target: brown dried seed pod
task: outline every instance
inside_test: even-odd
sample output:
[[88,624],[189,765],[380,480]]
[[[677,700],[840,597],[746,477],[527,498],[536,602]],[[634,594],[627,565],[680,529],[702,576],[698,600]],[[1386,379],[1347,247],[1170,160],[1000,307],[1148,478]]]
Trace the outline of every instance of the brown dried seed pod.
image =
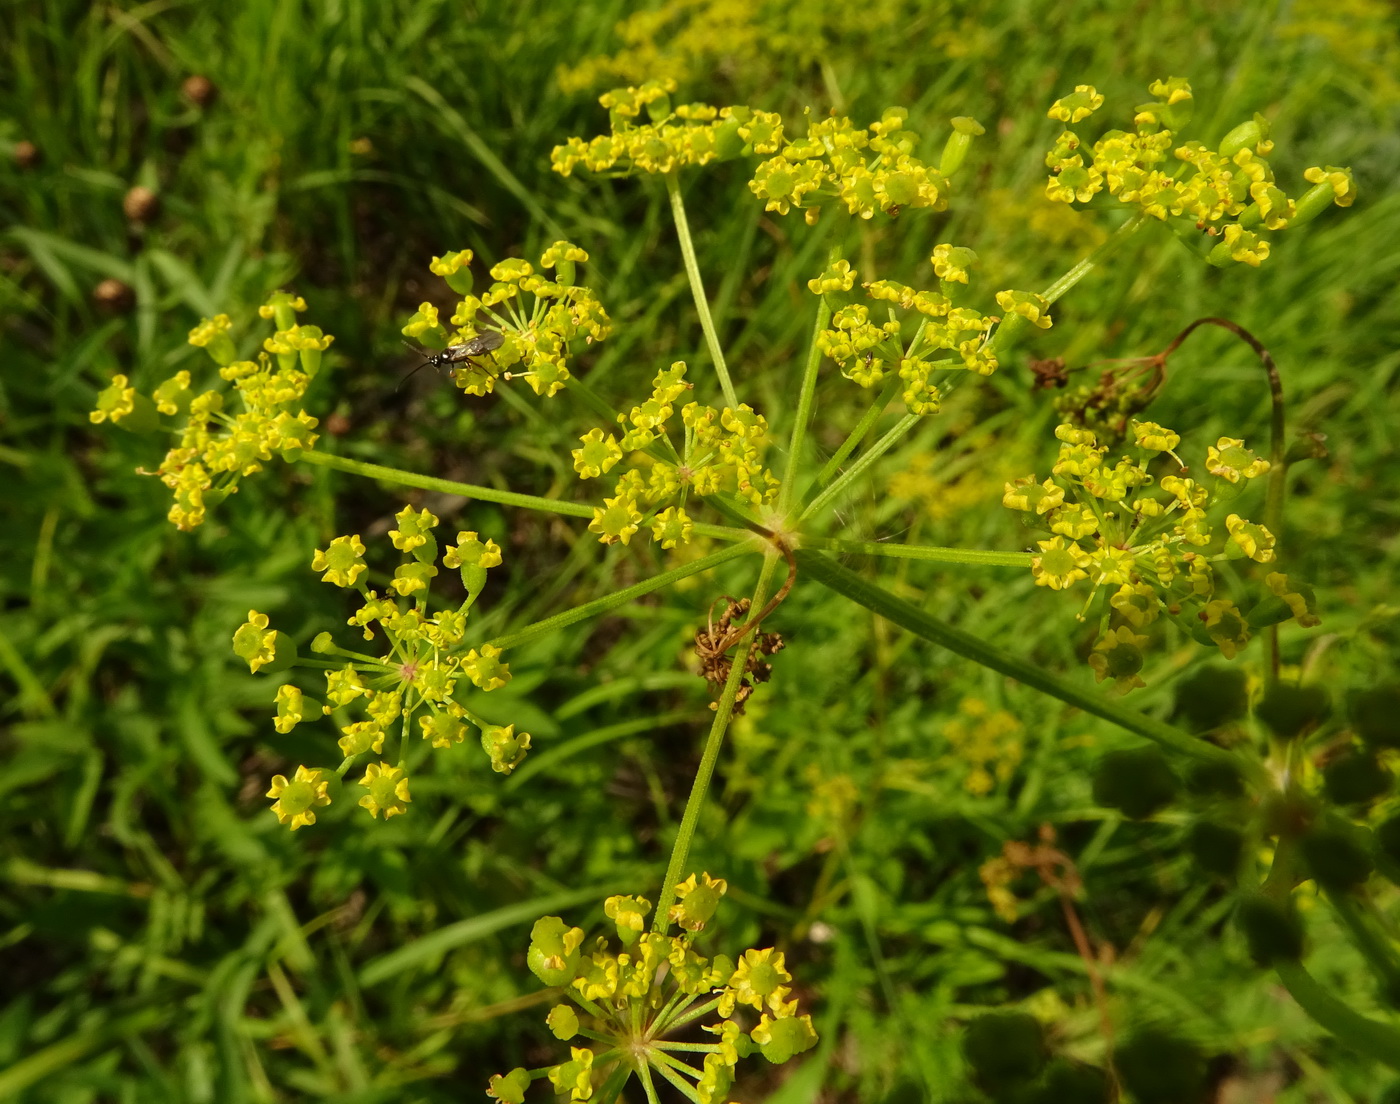
[[109,278],[100,282],[93,290],[92,297],[97,306],[102,309],[114,313],[124,313],[132,309],[135,297],[132,287],[117,279]]
[[138,185],[131,188],[126,194],[123,200],[123,210],[129,220],[140,223],[149,222],[159,213],[160,199],[156,192],[144,186]]
[[216,85],[204,75],[191,75],[182,82],[181,93],[186,99],[197,106],[203,108],[210,106],[218,98],[218,90]]
[[29,169],[35,167],[42,161],[42,152],[34,143],[27,140],[21,140],[13,146],[13,158],[20,169]]

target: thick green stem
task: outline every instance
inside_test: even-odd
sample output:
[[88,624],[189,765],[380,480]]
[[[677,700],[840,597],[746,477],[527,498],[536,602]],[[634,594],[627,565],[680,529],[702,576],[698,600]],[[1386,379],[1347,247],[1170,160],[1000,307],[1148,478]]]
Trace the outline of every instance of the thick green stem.
[[[507,505],[576,517],[593,517],[594,507],[584,503],[569,502],[443,479],[315,451],[305,451],[300,454],[299,461],[387,482]],[[733,541],[749,541],[753,533],[744,529],[696,523],[693,531],[698,534]]]
[[665,176],[673,216],[687,274],[701,324],[714,364],[726,405],[732,409],[737,409],[739,403],[733,387],[706,296],[685,211],[678,173],[673,170]]
[[1304,1011],[1345,1045],[1395,1070],[1400,1070],[1400,1029],[1364,1017],[1339,1000],[1307,971],[1300,961],[1279,961],[1274,964],[1275,971],[1286,989]]
[[816,513],[832,502],[849,486],[861,477],[874,463],[881,456],[896,444],[920,420],[918,415],[907,414],[879,440],[861,455],[859,459],[815,498],[800,515],[799,521],[804,520]]
[[[749,654],[755,643],[757,633],[748,633],[731,654],[732,666],[716,708],[715,715],[677,834],[654,916],[652,930],[664,935],[670,925],[668,914],[676,896],[675,887],[682,877],[705,798],[732,714],[736,697],[744,678]],[[770,554],[760,574],[750,606],[751,611],[762,610],[768,594],[773,574],[780,560],[775,554]]]
[[1033,558],[1032,553],[900,544],[896,543],[870,542],[816,536],[799,533],[799,544],[804,547],[822,549],[842,554],[869,555],[901,559],[912,559],[963,565],[1009,567],[1029,569]]
[[1372,921],[1366,914],[1367,910],[1374,907],[1363,903],[1347,892],[1327,890],[1325,896],[1350,934],[1352,945],[1364,956],[1376,978],[1386,992],[1400,993],[1400,966],[1389,940],[1376,930]]
[[703,572],[746,554],[761,550],[757,544],[737,544],[628,587],[541,620],[514,632],[497,637],[487,643],[503,649],[515,647],[567,626],[617,608],[645,595],[668,586],[684,578]]
[[824,554],[804,549],[797,552],[799,570],[822,584],[913,633],[973,661],[1164,746],[1199,759],[1228,764],[1253,776],[1259,772],[1257,765],[1152,717],[1116,704],[1060,680],[1035,665],[1010,656],[978,638],[952,626],[844,568]]
[[[829,323],[832,312],[825,296],[819,297],[819,305],[805,367],[790,441],[787,467],[778,497],[778,513],[785,516],[793,501],[800,464],[800,457],[813,407],[816,382],[822,354],[818,342],[819,336]],[[839,249],[833,248],[828,263],[833,263],[839,256]]]
[[835,453],[819,472],[816,482],[820,488],[827,485],[840,467],[867,435],[898,392],[902,382],[898,374],[892,374],[885,387],[866,411]]

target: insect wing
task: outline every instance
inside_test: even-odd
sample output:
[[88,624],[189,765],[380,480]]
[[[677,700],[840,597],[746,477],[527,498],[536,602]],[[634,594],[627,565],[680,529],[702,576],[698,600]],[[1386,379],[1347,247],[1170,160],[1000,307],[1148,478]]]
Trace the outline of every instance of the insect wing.
[[483,355],[501,347],[504,340],[502,333],[495,330],[484,330],[477,336],[466,343],[470,348],[469,356]]
[[440,356],[446,363],[459,363],[476,357],[485,355],[503,345],[503,337],[499,331],[487,330],[465,342],[448,347]]

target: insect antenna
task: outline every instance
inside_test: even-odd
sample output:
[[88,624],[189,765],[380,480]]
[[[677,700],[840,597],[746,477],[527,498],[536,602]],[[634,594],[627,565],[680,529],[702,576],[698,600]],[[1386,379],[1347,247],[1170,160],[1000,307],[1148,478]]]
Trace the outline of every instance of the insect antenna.
[[[433,363],[434,358],[430,357],[426,357],[400,380],[395,389],[396,393],[404,387],[410,378],[425,366]],[[420,356],[424,356],[422,350],[405,340],[401,342],[404,346]]]

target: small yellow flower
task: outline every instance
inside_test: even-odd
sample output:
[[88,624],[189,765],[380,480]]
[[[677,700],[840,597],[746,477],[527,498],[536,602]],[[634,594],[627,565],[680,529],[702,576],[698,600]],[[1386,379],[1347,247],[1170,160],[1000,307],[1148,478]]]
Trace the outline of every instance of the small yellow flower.
[[727,882],[723,879],[712,878],[708,873],[702,873],[698,878],[694,873],[675,887],[677,903],[671,906],[668,919],[690,932],[701,931],[717,909],[720,899],[727,891]]
[[289,824],[293,832],[301,826],[314,824],[317,820],[313,809],[329,805],[327,772],[321,769],[310,769],[299,765],[291,782],[281,775],[274,776],[266,796],[274,799],[272,810],[281,824]]
[[1253,523],[1236,514],[1231,514],[1227,517],[1226,524],[1232,541],[1249,558],[1261,563],[1268,563],[1275,559],[1275,537],[1262,525]]
[[237,629],[233,637],[233,649],[238,656],[248,662],[251,671],[255,672],[261,667],[273,661],[275,654],[276,631],[268,629],[269,616],[250,609],[247,622]]
[[1042,552],[1032,558],[1032,572],[1037,586],[1047,586],[1054,590],[1065,589],[1077,581],[1087,577],[1091,559],[1077,544],[1065,542],[1064,538],[1056,536],[1049,540],[1037,542]]
[[1217,444],[1208,448],[1206,466],[1208,472],[1231,483],[1238,483],[1241,478],[1248,480],[1268,472],[1272,466],[1269,461],[1258,457],[1251,451],[1243,447],[1243,439],[1221,437]]
[[95,424],[109,419],[115,424],[133,411],[136,392],[133,387],[128,386],[128,377],[122,374],[117,374],[112,377],[111,385],[99,393],[96,408],[88,414],[90,421]]
[[623,451],[612,434],[605,435],[601,429],[596,428],[581,437],[582,447],[572,451],[574,469],[581,478],[597,478],[611,469],[623,457]]
[[1113,677],[1118,692],[1123,693],[1146,684],[1138,675],[1144,660],[1142,649],[1148,642],[1148,637],[1134,633],[1128,626],[1121,626],[1106,633],[1096,644],[1094,650],[1088,658],[1088,663],[1095,672],[1096,681],[1102,682],[1106,678]]
[[359,784],[367,788],[370,792],[359,800],[359,804],[367,809],[377,818],[382,812],[386,820],[393,816],[406,812],[406,806],[411,800],[406,773],[403,769],[382,762],[378,764],[369,764]]
[[1155,423],[1133,421],[1132,428],[1138,446],[1151,451],[1162,452],[1172,452],[1180,442],[1180,435]]
[[278,733],[285,734],[304,719],[307,705],[301,690],[293,684],[288,683],[279,688],[276,696],[277,714],[274,720],[274,728]]
[[1072,94],[1056,100],[1047,113],[1047,117],[1069,124],[1077,123],[1088,117],[1104,104],[1104,97],[1091,85],[1077,85]]
[[457,543],[444,552],[443,564],[450,569],[471,566],[487,569],[497,566],[502,562],[502,553],[500,548],[491,538],[481,542],[476,531],[462,531],[457,534]]
[[368,569],[362,557],[365,547],[358,535],[335,537],[327,549],[315,551],[311,567],[313,571],[323,571],[322,580],[344,588],[352,587]]

